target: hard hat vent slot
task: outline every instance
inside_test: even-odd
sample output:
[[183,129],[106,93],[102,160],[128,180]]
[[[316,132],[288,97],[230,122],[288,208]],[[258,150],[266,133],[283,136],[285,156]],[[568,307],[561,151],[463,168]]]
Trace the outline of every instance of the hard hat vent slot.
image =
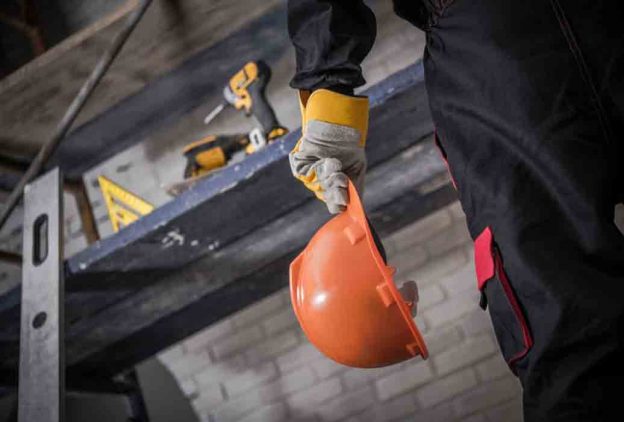
[[406,347],[409,353],[413,356],[416,356],[422,353],[418,344],[414,342],[414,343],[407,344]]
[[377,285],[376,289],[380,296],[385,307],[389,307],[395,301],[393,296],[388,285],[384,283],[382,284]]
[[366,234],[362,227],[356,223],[353,223],[343,229],[344,233],[347,237],[351,245],[355,245],[360,241],[365,238]]

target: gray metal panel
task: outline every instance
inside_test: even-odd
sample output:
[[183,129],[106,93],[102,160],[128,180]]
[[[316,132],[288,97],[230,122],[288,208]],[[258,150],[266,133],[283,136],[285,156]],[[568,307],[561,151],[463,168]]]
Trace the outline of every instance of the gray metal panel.
[[24,198],[23,265],[22,286],[19,385],[19,408],[18,413],[20,422],[57,422],[63,420],[64,394],[63,311],[64,304],[63,295],[64,287],[62,269],[63,258],[62,249],[62,215],[63,211],[60,170],[54,169],[25,187]]

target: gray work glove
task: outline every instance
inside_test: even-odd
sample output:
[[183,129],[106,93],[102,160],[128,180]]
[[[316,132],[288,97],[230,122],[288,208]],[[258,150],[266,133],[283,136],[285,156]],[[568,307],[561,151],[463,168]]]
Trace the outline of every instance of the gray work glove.
[[305,132],[297,146],[289,155],[290,165],[294,176],[300,180],[321,199],[325,202],[330,213],[335,214],[343,211],[348,203],[348,196],[347,187],[349,179],[353,182],[359,194],[363,195],[364,180],[366,168],[366,158],[364,148],[361,144],[362,133],[356,128],[316,120],[312,120],[307,123]]
[[320,199],[326,202],[329,212],[335,214],[344,210],[349,201],[347,186],[350,178],[361,196],[363,192],[366,161],[364,149],[368,127],[369,103],[366,97],[345,95],[326,89],[318,89],[311,93],[307,91],[300,91],[299,96],[302,120],[302,135],[289,156],[292,173],[299,180]]

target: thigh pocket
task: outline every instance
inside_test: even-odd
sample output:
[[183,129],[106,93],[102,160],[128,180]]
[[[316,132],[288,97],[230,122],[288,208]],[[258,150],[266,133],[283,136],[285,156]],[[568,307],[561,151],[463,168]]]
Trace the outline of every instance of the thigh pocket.
[[515,363],[526,355],[533,344],[532,336],[522,309],[505,270],[500,252],[494,240],[491,229],[487,227],[475,240],[475,263],[478,287],[481,293],[481,307],[485,310],[488,306],[498,343],[503,355],[511,369],[515,372]]

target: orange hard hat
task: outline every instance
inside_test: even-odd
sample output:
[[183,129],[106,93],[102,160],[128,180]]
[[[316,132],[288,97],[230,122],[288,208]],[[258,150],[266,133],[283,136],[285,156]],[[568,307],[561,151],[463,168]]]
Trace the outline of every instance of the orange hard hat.
[[318,230],[302,253],[290,265],[290,287],[292,304],[298,320],[306,336],[323,354],[337,362],[348,366],[365,368],[386,366],[406,360],[419,355],[426,359],[428,352],[423,339],[412,318],[410,310],[411,304],[404,300],[393,281],[394,269],[386,265],[377,248],[360,199],[353,184],[349,183],[349,204],[346,210],[333,218]]

